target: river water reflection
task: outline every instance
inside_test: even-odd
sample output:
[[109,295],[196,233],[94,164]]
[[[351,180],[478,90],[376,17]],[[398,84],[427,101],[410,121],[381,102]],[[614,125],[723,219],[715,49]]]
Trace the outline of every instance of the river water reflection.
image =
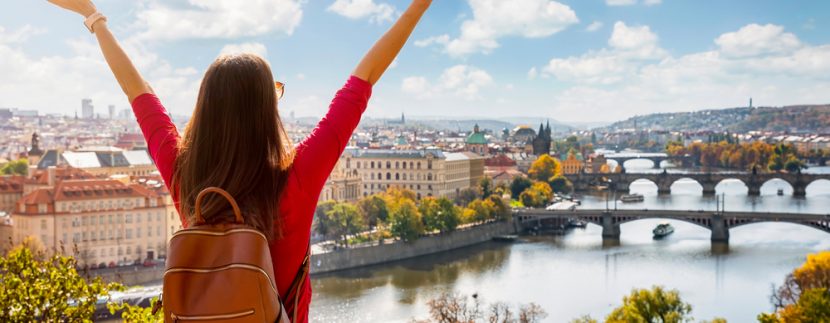
[[[680,290],[682,297],[693,305],[693,314],[698,320],[722,316],[733,322],[750,322],[759,312],[771,310],[769,299],[771,285],[781,283],[788,272],[802,263],[808,253],[830,249],[830,234],[811,228],[787,223],[764,223],[732,228],[728,254],[712,253],[709,230],[681,221],[670,221],[677,231],[665,240],[652,241],[651,231],[662,219],[631,222],[621,225],[620,246],[603,247],[600,227],[592,225],[563,236],[527,237],[514,244],[491,243],[391,264],[313,277],[314,294],[311,317],[314,322],[403,322],[428,316],[427,301],[445,290],[468,294],[477,293],[487,302],[500,301],[515,305],[530,302],[539,303],[549,314],[547,322],[563,322],[588,313],[602,319],[633,288],[657,284]],[[776,195],[779,184],[786,189],[786,183],[771,182],[763,187],[761,197],[745,196],[745,186],[739,182],[723,182],[717,190],[726,194],[726,209],[830,214],[830,182],[824,181],[809,186],[807,199]],[[647,195],[645,203],[616,205],[620,208],[715,210],[715,197],[702,197],[695,182],[678,182],[671,196],[658,196],[652,183],[634,183],[631,190]],[[585,208],[605,208],[605,194],[581,196]],[[826,167],[810,170],[824,173]]]

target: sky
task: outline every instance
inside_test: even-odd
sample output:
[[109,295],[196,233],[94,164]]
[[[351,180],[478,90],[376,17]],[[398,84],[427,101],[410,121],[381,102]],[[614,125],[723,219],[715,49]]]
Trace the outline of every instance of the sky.
[[[369,117],[440,116],[464,118],[541,117],[567,122],[610,122],[641,114],[746,106],[751,96],[756,106],[830,103],[830,1],[710,0],[435,0],[395,63],[376,86],[367,113]],[[264,56],[271,64],[275,78],[286,83],[286,94],[279,106],[281,115],[322,116],[336,90],[343,84],[362,56],[410,3],[403,0],[97,0],[95,5],[106,15],[113,32],[169,110],[178,115],[190,115],[205,68],[221,53],[254,52]],[[97,113],[105,114],[110,103],[120,110],[130,106],[109,71],[93,37],[84,27],[80,16],[39,1],[15,1],[0,12],[0,108],[36,109],[42,112],[71,115],[80,110],[82,98],[92,98]]]

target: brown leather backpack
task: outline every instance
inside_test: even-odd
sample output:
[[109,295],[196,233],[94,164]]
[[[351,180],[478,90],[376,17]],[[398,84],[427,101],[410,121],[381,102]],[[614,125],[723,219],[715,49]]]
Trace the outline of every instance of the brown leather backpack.
[[[261,232],[245,224],[238,205],[230,194],[219,188],[212,187],[201,191],[195,202],[196,226],[176,232],[170,240],[163,282],[163,306],[165,322],[196,322],[200,321],[245,322],[290,322],[278,293],[267,239]],[[205,225],[199,206],[205,195],[210,193],[220,194],[228,200],[234,211],[236,224]],[[308,256],[291,287],[289,295],[293,294],[296,305],[301,285],[307,271]]]

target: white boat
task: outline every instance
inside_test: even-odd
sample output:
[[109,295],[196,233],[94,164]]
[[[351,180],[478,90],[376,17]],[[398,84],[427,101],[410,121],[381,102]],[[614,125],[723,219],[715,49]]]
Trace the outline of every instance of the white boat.
[[621,201],[625,203],[629,203],[642,202],[644,201],[644,196],[641,194],[634,193],[630,194],[626,194],[621,197]]
[[656,239],[660,239],[673,233],[674,232],[674,228],[668,223],[662,223],[653,229],[653,238]]
[[777,195],[779,196],[783,196],[784,194],[784,190],[780,188],[777,191]]

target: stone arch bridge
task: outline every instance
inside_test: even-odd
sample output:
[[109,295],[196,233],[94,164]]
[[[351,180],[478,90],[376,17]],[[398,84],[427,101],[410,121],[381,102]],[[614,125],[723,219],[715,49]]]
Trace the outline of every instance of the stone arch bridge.
[[668,210],[593,210],[555,211],[540,209],[515,209],[514,218],[518,230],[525,231],[549,228],[557,229],[571,220],[579,220],[595,224],[603,228],[602,233],[603,238],[614,239],[620,239],[620,225],[629,222],[645,219],[673,219],[687,222],[710,230],[712,242],[729,242],[729,229],[744,225],[765,222],[782,222],[798,224],[814,228],[825,232],[830,233],[830,214],[776,213],[750,212],[719,212]]
[[659,194],[670,194],[672,184],[681,179],[691,179],[698,182],[703,188],[703,195],[715,195],[715,188],[722,180],[735,179],[742,181],[748,188],[748,195],[760,195],[761,186],[768,181],[775,179],[783,180],[793,186],[793,196],[806,196],[806,187],[816,180],[830,180],[830,174],[796,173],[767,173],[745,172],[689,172],[677,173],[664,170],[663,172],[647,173],[581,173],[567,176],[572,182],[576,191],[585,191],[598,184],[615,184],[616,190],[627,191],[632,182],[643,179],[657,184]]

